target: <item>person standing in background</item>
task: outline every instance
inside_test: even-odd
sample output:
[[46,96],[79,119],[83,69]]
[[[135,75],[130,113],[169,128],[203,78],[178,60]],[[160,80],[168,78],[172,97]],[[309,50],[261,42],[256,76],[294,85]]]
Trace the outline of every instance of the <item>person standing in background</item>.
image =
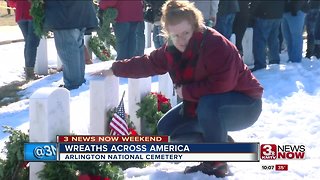
[[145,36],[144,32],[145,28],[145,24],[144,21],[139,21],[141,22],[138,22],[136,30],[136,49],[134,54],[135,56],[139,56],[144,54],[145,44]]
[[313,52],[314,56],[318,59],[320,59],[320,17],[319,15],[317,19],[316,19],[314,39],[314,47]]
[[219,0],[215,0],[201,1],[195,0],[190,2],[194,2],[195,6],[202,12],[205,22],[206,25],[210,27],[214,27],[216,24],[216,18],[218,10]]
[[315,55],[314,50],[315,32],[317,20],[319,18],[320,10],[320,1],[316,0],[309,0],[308,3],[308,11],[306,15],[305,22],[306,29],[307,33],[307,46],[306,53],[305,57],[310,59],[311,57],[311,56]]
[[280,64],[279,45],[280,47],[279,40],[279,31],[284,9],[285,1],[262,1],[264,0],[258,1],[259,0],[252,2],[251,7],[252,14],[254,18],[253,29],[253,47],[254,63],[254,67],[250,70],[253,71],[266,68],[267,64],[266,57],[267,59],[266,49],[268,46],[268,54],[269,64]]
[[282,23],[281,25],[284,38],[287,45],[288,57],[289,57],[288,62],[300,63],[302,59],[303,43],[303,31],[304,23],[307,7],[307,0],[301,0],[297,1],[287,0],[285,6],[285,12],[283,16]]
[[40,38],[34,33],[34,29],[33,24],[32,17],[29,12],[31,7],[31,3],[27,0],[8,0],[7,2],[10,7],[16,8],[15,19],[18,24],[21,31],[23,35],[25,43],[24,49],[25,69],[24,67],[25,72],[25,76],[26,80],[32,80],[40,78],[35,74],[34,70],[36,59],[37,51],[37,47],[38,47],[40,42]]
[[[134,55],[136,56],[140,56],[144,54],[145,44],[145,39],[146,39],[144,31],[145,31],[145,24],[144,20],[140,21],[139,21],[137,25],[136,32],[136,49]],[[143,0],[140,2],[144,3],[144,1]],[[144,4],[143,5],[144,7]],[[143,12],[143,9],[142,10]]]
[[165,40],[163,36],[162,35],[162,29],[160,21],[162,15],[161,10],[162,5],[165,3],[165,0],[161,0],[155,1],[145,0],[147,9],[145,10],[150,12],[144,12],[146,13],[148,17],[145,17],[146,21],[153,24],[153,42],[156,49],[161,47],[165,42]]
[[228,39],[230,39],[232,34],[233,23],[235,18],[236,13],[240,11],[238,0],[220,0],[219,3],[218,8],[217,19],[215,29],[223,35]]
[[117,9],[118,13],[115,24],[114,29],[115,34],[116,38],[116,47],[117,55],[116,60],[124,59],[133,57],[136,52],[136,33],[137,27],[139,22],[143,21],[143,3],[141,0],[127,1],[116,0],[112,1],[108,0],[101,0],[99,3],[99,9],[105,10],[108,8],[113,8]]
[[233,31],[236,37],[236,46],[238,50],[240,55],[243,56],[243,52],[242,41],[247,28],[249,23],[250,18],[249,5],[251,1],[249,1],[241,0],[240,2],[239,0],[239,5],[240,11],[236,13],[236,14],[233,25]]
[[[76,89],[82,85],[85,81],[85,69],[84,36],[85,31],[89,32],[98,28],[98,21],[96,16],[96,12],[92,0],[72,1],[57,1],[45,0],[44,7],[45,16],[44,23],[44,29],[53,32],[54,36],[55,45],[59,56],[62,62],[63,68],[63,75],[64,85],[60,85],[69,90]],[[81,18],[79,18],[79,14],[81,14]]]

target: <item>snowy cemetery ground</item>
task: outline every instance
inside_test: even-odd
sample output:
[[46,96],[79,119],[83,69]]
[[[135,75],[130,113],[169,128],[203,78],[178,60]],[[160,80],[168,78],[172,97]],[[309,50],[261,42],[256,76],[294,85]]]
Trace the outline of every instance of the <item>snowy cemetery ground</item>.
[[[319,109],[320,99],[320,60],[314,59],[303,59],[302,63],[286,63],[287,59],[287,53],[281,53],[281,65],[271,65],[267,69],[254,72],[255,75],[262,84],[265,90],[263,97],[263,111],[258,121],[251,127],[245,130],[229,133],[237,142],[259,142],[262,144],[304,144],[306,147],[306,160],[290,160],[286,161],[282,160],[254,162],[250,163],[230,162],[230,169],[234,175],[223,179],[247,179],[251,178],[266,179],[317,179],[320,175],[320,156],[318,152],[320,148],[320,144],[318,139],[320,139],[320,113]],[[29,128],[29,98],[36,89],[43,87],[58,87],[62,82],[62,73],[57,73],[29,83],[24,85],[25,89],[20,92],[22,97],[19,101],[0,108],[0,125],[8,125],[27,132]],[[194,165],[198,163],[194,162],[172,163],[169,162],[156,162],[148,167],[140,169],[138,168],[130,168],[125,171],[125,175],[126,179],[142,179],[161,180],[165,179],[169,180],[180,179],[204,180],[215,179],[215,177],[205,175],[199,172],[193,174],[185,175],[181,173],[187,165]],[[91,78],[90,73],[102,68],[103,63],[96,63],[86,67],[86,76],[87,82],[78,89],[70,91],[70,126],[73,132],[77,134],[88,134],[89,112],[89,86]],[[0,87],[11,82],[23,79],[23,43],[13,43],[6,45],[0,45],[1,63]],[[56,67],[56,51],[52,40],[48,40],[48,47],[49,67]],[[262,165],[288,164],[289,170],[284,172],[278,171],[270,171],[262,170]],[[127,79],[121,78],[120,83],[119,96],[128,88]],[[2,149],[8,134],[0,133],[0,148]],[[158,89],[157,76],[152,79],[152,90]],[[125,108],[128,113],[128,93],[126,93],[125,100]]]

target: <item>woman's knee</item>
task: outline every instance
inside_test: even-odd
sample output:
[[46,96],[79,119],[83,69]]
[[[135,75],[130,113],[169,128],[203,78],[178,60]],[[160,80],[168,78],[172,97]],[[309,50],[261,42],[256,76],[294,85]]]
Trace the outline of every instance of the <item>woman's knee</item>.
[[167,135],[169,134],[168,130],[169,129],[165,127],[168,127],[166,122],[167,121],[163,119],[163,118],[159,120],[157,124],[157,131],[158,135]]

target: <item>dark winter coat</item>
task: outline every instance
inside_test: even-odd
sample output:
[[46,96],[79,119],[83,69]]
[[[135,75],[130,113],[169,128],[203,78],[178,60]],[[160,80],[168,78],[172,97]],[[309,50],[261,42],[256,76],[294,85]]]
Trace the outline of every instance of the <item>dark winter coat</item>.
[[60,1],[54,0],[45,0],[45,14],[44,29],[49,30],[56,30],[69,29],[82,28],[93,29],[98,27],[98,21],[96,15],[96,11],[93,4],[92,0],[80,0],[82,1],[76,0]]
[[264,19],[277,19],[282,18],[284,11],[285,1],[268,1],[260,0],[258,1],[252,1],[250,8],[250,10],[252,13],[253,17],[256,17]]
[[220,0],[219,3],[218,7],[218,11],[217,15],[219,16],[223,16],[227,15],[231,13],[235,13],[240,11],[240,9],[239,5],[238,0]]
[[300,10],[306,12],[307,12],[308,8],[307,0],[287,0],[285,4],[285,12],[289,12],[294,16],[296,16],[298,11]]
[[146,3],[148,3],[146,4],[150,6],[152,10],[153,22],[155,22],[160,21],[162,14],[161,10],[162,6],[165,2],[164,0],[153,1],[149,0],[145,0]]
[[309,0],[308,3],[308,8],[311,9],[316,9],[320,10],[320,1],[318,0]]
[[[181,54],[181,59],[176,59],[175,56],[170,49],[171,46],[167,43],[160,48],[154,51],[149,55],[145,55],[141,57],[134,57],[130,59],[114,62],[112,68],[114,74],[121,77],[136,78],[146,77],[165,73],[169,72],[174,84],[183,85],[182,91],[184,100],[195,103],[198,103],[200,97],[210,94],[219,94],[233,91],[242,93],[256,99],[262,98],[263,89],[255,77],[244,63],[235,46],[223,36],[214,29],[209,28],[205,36],[200,36],[196,32],[190,40],[186,51]],[[185,64],[185,59],[189,59],[193,62]],[[189,48],[196,49],[195,52],[190,53]],[[196,61],[194,61],[194,55],[198,55]],[[183,71],[181,67],[187,67]],[[201,39],[201,43],[199,43],[199,39]]]

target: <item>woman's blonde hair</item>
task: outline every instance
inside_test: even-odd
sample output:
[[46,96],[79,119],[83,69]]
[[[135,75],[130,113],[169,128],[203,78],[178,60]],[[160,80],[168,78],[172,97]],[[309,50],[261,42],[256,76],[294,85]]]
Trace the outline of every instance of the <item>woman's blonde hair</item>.
[[164,37],[168,39],[168,33],[167,28],[168,30],[168,25],[174,25],[178,24],[184,20],[190,21],[188,22],[193,25],[194,31],[197,32],[202,31],[204,22],[204,19],[202,14],[201,11],[196,8],[192,2],[186,1],[169,0],[164,3],[162,7],[162,11],[161,24],[163,28],[162,32]]

